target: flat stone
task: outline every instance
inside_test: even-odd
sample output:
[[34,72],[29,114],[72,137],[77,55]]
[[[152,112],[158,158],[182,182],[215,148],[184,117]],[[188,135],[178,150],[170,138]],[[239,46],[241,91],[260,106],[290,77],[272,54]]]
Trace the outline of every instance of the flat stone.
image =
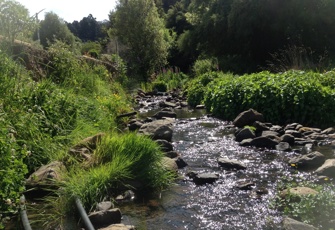
[[105,202],[101,202],[96,205],[96,211],[106,211],[112,208],[114,208],[114,204],[110,201],[103,201]]
[[219,179],[219,176],[217,174],[207,173],[200,173],[202,174],[198,174],[193,177],[193,179],[194,183],[198,185],[202,185],[207,183],[211,183],[210,184],[215,182],[215,181]]
[[246,166],[242,163],[236,160],[232,160],[225,158],[218,158],[218,164],[222,167],[226,169],[236,169],[238,170],[243,169],[241,170],[246,169]]
[[160,111],[158,112],[154,115],[152,116],[158,119],[162,119],[164,117],[173,118],[177,118],[177,114],[175,112],[169,111]]
[[240,190],[252,190],[252,187],[255,186],[255,183],[246,181],[240,181],[240,183],[239,181],[235,187]]
[[286,129],[285,134],[289,134],[295,137],[296,138],[301,138],[302,136],[302,135],[299,131],[293,130],[287,130]]
[[95,228],[99,228],[108,226],[112,224],[117,224],[121,222],[122,215],[120,209],[116,208],[114,209],[110,209],[106,211],[101,211],[90,213],[88,216],[92,224]]

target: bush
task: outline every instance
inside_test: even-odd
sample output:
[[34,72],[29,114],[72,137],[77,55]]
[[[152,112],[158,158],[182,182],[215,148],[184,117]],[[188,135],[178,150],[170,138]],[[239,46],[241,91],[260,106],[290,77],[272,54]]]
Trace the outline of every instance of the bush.
[[310,72],[289,71],[281,74],[271,74],[268,72],[264,72],[233,78],[229,80],[225,79],[218,79],[209,84],[208,89],[205,94],[205,106],[216,116],[225,119],[230,120],[234,119],[239,113],[250,108],[255,109],[263,114],[266,120],[275,123],[283,124],[289,122],[298,122],[307,125],[312,125],[324,127],[334,124],[333,115],[335,111],[335,94],[333,82],[329,80],[329,74],[321,74]]
[[165,92],[167,91],[167,87],[166,83],[165,83],[161,81],[156,81],[152,83],[152,86],[153,90],[156,90],[160,92]]
[[165,86],[166,90],[161,92],[166,92],[167,90],[171,90],[184,87],[188,79],[188,76],[180,72],[178,68],[177,67],[173,68],[172,67],[168,69],[163,68],[158,74],[152,82],[151,86],[154,90],[156,85],[161,85],[161,86],[163,90],[164,88],[163,84],[167,85]]
[[186,87],[186,91],[188,95],[188,103],[189,105],[194,107],[202,103],[205,95],[205,93],[208,89],[207,88],[208,84],[217,78],[221,78],[229,76],[230,75],[224,75],[220,72],[208,72],[204,74],[203,74],[189,82]]
[[214,58],[210,59],[200,59],[196,60],[194,64],[192,69],[195,75],[195,76],[199,76],[208,72],[215,71],[219,70],[218,63],[219,62],[215,59]]

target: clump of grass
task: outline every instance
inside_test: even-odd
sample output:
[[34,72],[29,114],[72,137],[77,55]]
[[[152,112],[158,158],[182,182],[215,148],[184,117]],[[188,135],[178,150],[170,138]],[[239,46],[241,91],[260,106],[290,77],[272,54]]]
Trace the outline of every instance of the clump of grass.
[[[162,160],[163,154],[160,150],[158,145],[150,139],[144,136],[139,136],[133,133],[129,133],[121,135],[115,133],[104,136],[94,152],[92,160],[88,166],[76,165],[71,168],[62,185],[62,189],[55,192],[59,195],[53,198],[47,198],[46,203],[55,210],[48,214],[55,217],[52,219],[57,219],[59,223],[63,222],[62,218],[66,216],[66,212],[72,211],[75,198],[79,197],[87,210],[91,210],[96,203],[117,194],[121,190],[130,187],[129,182],[134,180],[142,185],[139,189],[152,192],[159,191],[167,187],[171,183],[175,176],[175,174],[162,167]],[[48,224],[53,224],[48,217]]]

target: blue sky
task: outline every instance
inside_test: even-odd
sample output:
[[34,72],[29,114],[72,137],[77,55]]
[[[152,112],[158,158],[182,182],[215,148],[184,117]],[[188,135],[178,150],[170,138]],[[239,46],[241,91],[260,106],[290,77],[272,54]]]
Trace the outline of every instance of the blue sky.
[[108,19],[108,13],[116,7],[117,0],[95,0],[91,1],[79,0],[15,0],[25,6],[29,11],[31,16],[36,13],[43,9],[46,9],[39,14],[39,19],[44,19],[44,13],[51,11],[55,13],[61,18],[68,22],[71,22],[75,20],[80,21],[83,17],[87,17],[90,13],[99,21],[103,20]]

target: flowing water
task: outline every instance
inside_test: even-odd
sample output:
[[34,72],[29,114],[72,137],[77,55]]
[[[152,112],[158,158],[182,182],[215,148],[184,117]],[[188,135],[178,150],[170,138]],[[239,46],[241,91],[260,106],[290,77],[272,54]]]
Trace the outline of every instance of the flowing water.
[[[169,190],[162,192],[161,197],[149,200],[145,199],[139,200],[135,203],[121,207],[124,217],[124,223],[136,225],[139,229],[216,229],[281,229],[282,214],[273,207],[272,203],[276,196],[278,184],[283,180],[301,181],[314,179],[309,172],[298,172],[290,168],[287,163],[289,157],[296,155],[295,151],[289,152],[280,152],[272,150],[262,150],[253,148],[241,147],[234,141],[233,134],[235,130],[232,125],[227,122],[205,116],[201,111],[185,112],[179,111],[177,121],[174,127],[173,141],[174,149],[180,153],[182,157],[189,165],[185,168],[178,171],[182,179],[178,180]],[[214,184],[196,185],[185,175],[189,171],[202,172],[219,174],[219,178]],[[219,167],[217,161],[219,157],[237,160],[245,164],[248,169],[237,171],[226,171]],[[252,190],[245,191],[235,188],[242,181],[255,183]],[[261,191],[262,195],[258,195],[257,191]]]

